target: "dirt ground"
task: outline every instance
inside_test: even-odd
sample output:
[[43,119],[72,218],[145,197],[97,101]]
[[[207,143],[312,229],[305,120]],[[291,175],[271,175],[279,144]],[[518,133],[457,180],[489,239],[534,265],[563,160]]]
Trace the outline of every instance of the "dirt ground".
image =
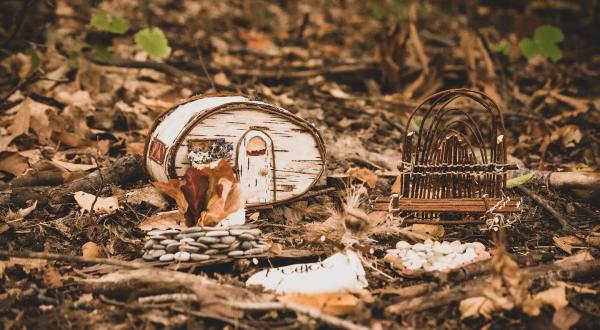
[[[474,328],[597,329],[600,325],[599,275],[600,219],[600,182],[568,188],[553,186],[545,174],[553,172],[597,173],[600,162],[600,44],[600,5],[595,1],[435,1],[417,2],[398,0],[217,1],[9,0],[0,2],[0,251],[0,319],[3,329],[64,329],[247,328],[253,329],[328,328]],[[89,256],[142,263],[144,231],[138,225],[157,212],[177,209],[176,203],[122,202],[122,195],[151,185],[139,162],[154,118],[187,97],[212,92],[243,94],[284,108],[314,124],[323,137],[327,154],[326,174],[304,199],[249,213],[250,221],[257,225],[277,248],[255,259],[225,259],[177,264],[155,263],[156,268],[210,279],[210,284],[189,284],[185,278],[179,283],[134,279],[124,285],[98,287],[81,283],[128,269],[126,265],[95,262]],[[347,169],[363,167],[379,179],[353,207],[371,215],[375,197],[389,196],[402,156],[403,135],[412,110],[432,93],[455,88],[484,91],[504,112],[508,161],[519,166],[510,176],[533,173],[533,178],[505,192],[522,200],[523,209],[514,222],[496,232],[483,224],[445,224],[435,227],[438,233],[419,232],[408,223],[375,222],[374,217],[357,218],[349,214]],[[222,301],[251,295],[256,302],[276,299],[257,290],[246,290],[244,284],[250,275],[266,267],[318,261],[349,246],[360,253],[369,283],[349,312],[336,314],[333,319],[288,308],[259,309],[225,306]],[[440,241],[481,242],[494,254],[490,262],[458,272],[406,275],[383,257],[399,240],[422,241],[420,234]],[[557,61],[543,55],[528,59],[519,45],[524,38],[535,38],[536,28],[545,25],[557,27],[565,37],[556,44],[562,54]],[[146,27],[159,27],[168,41],[171,53],[162,60],[153,60],[134,42],[136,32]],[[100,197],[117,196],[121,206],[115,213],[84,212],[72,196],[79,189]],[[105,32],[89,22],[94,10],[99,8],[130,22],[124,33]],[[465,299],[490,295],[490,286],[503,290],[492,311],[466,316]],[[174,292],[193,293],[201,300],[142,304],[138,297]],[[105,172],[100,188],[64,189],[98,169]],[[558,287],[534,313],[525,302]],[[89,242],[95,251],[86,253],[82,247]],[[115,162],[132,160],[114,171]],[[46,255],[26,255],[29,250]]]

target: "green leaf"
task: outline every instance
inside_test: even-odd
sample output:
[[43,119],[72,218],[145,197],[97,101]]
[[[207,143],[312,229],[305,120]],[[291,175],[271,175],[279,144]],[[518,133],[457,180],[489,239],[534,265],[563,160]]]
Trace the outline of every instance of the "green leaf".
[[551,45],[546,45],[542,47],[540,47],[542,51],[543,54],[547,56],[554,62],[559,61],[562,57],[562,52],[560,48],[556,45],[554,44],[549,44]]
[[68,51],[67,53],[68,57],[67,62],[68,66],[75,69],[78,68],[79,64],[78,59],[80,55],[81,54],[77,51]]
[[503,39],[496,43],[490,43],[489,46],[491,51],[495,53],[500,53],[504,55],[508,55],[510,53],[510,49],[508,41],[505,39]]
[[534,39],[538,45],[551,45],[555,44],[564,40],[564,36],[560,28],[550,25],[542,25],[544,26],[537,27],[534,33]]
[[533,172],[513,178],[507,181],[506,187],[510,189],[510,188],[514,188],[518,186],[522,185],[526,183],[534,177],[534,173]]
[[171,49],[168,44],[168,41],[164,35],[163,31],[156,27],[151,28],[146,28],[140,31],[135,34],[135,38],[136,44],[140,47],[149,55],[151,59],[156,60],[167,58],[170,55]]
[[93,54],[98,58],[107,62],[112,62],[112,55],[106,46],[98,44],[95,44],[92,46],[93,50]]
[[92,15],[91,19],[90,24],[100,30],[109,32],[117,34],[124,34],[129,28],[129,22],[126,20],[101,9],[92,9]]
[[530,60],[537,55],[541,53],[537,44],[535,41],[529,38],[525,38],[521,39],[518,45],[524,56],[526,56],[528,60]]
[[37,69],[40,65],[41,64],[41,60],[38,55],[34,48],[31,47],[27,49],[27,52],[31,58],[32,62],[32,68],[33,70]]

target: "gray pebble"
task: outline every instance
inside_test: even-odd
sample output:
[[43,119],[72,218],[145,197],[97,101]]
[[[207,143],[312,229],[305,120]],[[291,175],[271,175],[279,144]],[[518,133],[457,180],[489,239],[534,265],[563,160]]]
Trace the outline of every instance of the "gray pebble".
[[151,250],[150,253],[151,254],[153,258],[157,258],[167,253],[166,252],[165,250]]
[[181,230],[181,233],[191,233],[200,232],[204,230],[200,227],[190,227]]
[[174,260],[174,254],[168,253],[170,254],[165,254],[160,257],[159,260],[162,261],[170,261]]
[[220,231],[224,230],[224,227],[201,227],[202,229],[203,230],[208,232],[209,231]]
[[248,250],[254,247],[254,246],[251,241],[246,241],[242,242],[240,246],[242,250]]
[[231,229],[230,231],[231,235],[237,236],[243,234],[259,235],[261,234],[261,230],[256,228],[252,229]]
[[156,241],[152,240],[148,240],[144,245],[144,249],[147,249],[145,250],[152,248],[153,245],[156,244]]
[[182,251],[183,252],[179,252],[174,255],[175,260],[185,262],[190,260],[190,253]]
[[209,255],[213,255],[219,253],[219,250],[215,249],[209,249],[205,251],[204,250],[204,254]]
[[151,261],[155,259],[150,252],[146,252],[142,257],[142,259],[147,261]]
[[198,252],[200,249],[197,247],[186,245],[187,246],[183,246],[180,250],[187,252]]
[[165,246],[160,244],[154,244],[152,247],[152,249],[156,250],[161,249],[165,249]]
[[171,239],[165,239],[167,240],[163,240],[159,243],[162,245],[165,245],[166,246],[173,243],[178,243],[178,241]]
[[254,240],[257,238],[253,235],[248,233],[242,233],[244,234],[240,234],[238,237],[239,240],[243,240],[248,241]]
[[201,261],[210,259],[210,256],[205,254],[203,254],[191,253],[191,257],[190,255],[191,260],[196,261]]
[[193,239],[204,236],[207,234],[204,232],[196,232],[192,233],[189,233],[177,235],[182,237],[180,238],[193,238]]
[[151,235],[147,238],[149,239],[157,241],[161,241],[167,239],[169,239],[169,237],[161,235]]
[[236,250],[232,251],[230,251],[227,255],[231,257],[235,257],[244,255],[245,253],[244,251]]
[[244,253],[245,255],[260,254],[264,252],[265,251],[261,248],[251,248],[253,249],[246,250]]
[[265,244],[258,244],[254,247],[257,248],[263,249],[263,251],[268,251],[270,248],[270,246]]
[[184,238],[180,240],[180,243],[186,243],[195,242],[195,239],[193,238]]
[[236,241],[236,238],[233,236],[224,236],[220,238],[221,243],[230,244]]
[[202,250],[204,250],[208,249],[208,246],[202,243],[196,242],[192,242],[188,243],[188,245],[196,247]]
[[178,242],[170,244],[166,247],[166,250],[170,253],[174,253],[178,251],[181,244]]
[[216,243],[218,244],[213,244],[209,246],[213,249],[226,249],[230,247],[230,244]]
[[174,235],[179,233],[179,230],[169,229],[167,230],[154,230],[149,232],[148,235],[152,236],[155,235]]
[[241,243],[240,242],[236,240],[237,241],[235,241],[229,246],[228,250],[233,250],[238,249]]
[[220,242],[220,239],[217,237],[201,237],[196,240],[196,241],[201,243],[210,244],[216,243]]
[[206,233],[206,236],[209,237],[218,237],[225,236],[229,235],[229,231],[225,230],[219,230],[215,231],[210,231]]

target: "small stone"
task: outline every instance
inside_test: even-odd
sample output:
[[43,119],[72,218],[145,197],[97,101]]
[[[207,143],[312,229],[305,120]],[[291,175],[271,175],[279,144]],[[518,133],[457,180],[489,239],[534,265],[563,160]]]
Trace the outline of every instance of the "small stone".
[[210,244],[219,243],[220,241],[221,240],[217,237],[201,237],[196,240],[196,241],[201,243]]
[[148,250],[148,249],[152,248],[153,245],[157,243],[156,241],[152,240],[148,240],[144,245],[144,249]]
[[167,239],[169,239],[169,237],[161,235],[153,235],[148,237],[148,239],[154,240],[157,241],[161,241]]
[[150,236],[157,235],[174,235],[179,233],[179,230],[170,229],[168,230],[155,230],[148,232],[148,235],[152,235]]
[[409,243],[405,241],[398,241],[396,245],[396,249],[407,249],[411,247],[412,245]]
[[225,236],[229,235],[229,231],[223,230],[219,230],[215,231],[210,231],[206,233],[206,236],[209,237],[218,237]]
[[241,243],[237,240],[230,244],[230,245],[228,249],[229,250],[233,250],[238,249]]
[[158,250],[159,249],[165,249],[165,246],[161,244],[157,244],[153,245],[152,249]]
[[257,249],[262,249],[264,253],[265,252],[270,250],[270,246],[265,244],[259,244],[254,247]]
[[186,245],[179,249],[186,252],[198,252],[200,249],[197,247]]
[[210,256],[205,254],[191,253],[190,257],[192,261],[201,261],[210,259]]
[[237,236],[245,233],[253,235],[259,235],[261,234],[261,230],[256,228],[251,228],[253,229],[247,228],[249,229],[230,229],[231,236],[232,235]]
[[220,251],[216,249],[209,249],[205,251],[204,250],[204,254],[209,255],[213,255],[219,253]]
[[174,253],[178,251],[181,244],[178,242],[170,244],[166,247],[166,250],[170,253]]
[[228,244],[216,243],[218,244],[213,244],[209,246],[213,249],[224,249],[229,248],[230,245]]
[[151,250],[150,253],[151,254],[153,258],[157,258],[167,253],[166,252],[165,250]]
[[241,243],[240,248],[243,250],[248,250],[254,247],[251,241],[245,241]]
[[180,238],[189,238],[196,239],[196,238],[205,236],[207,234],[204,232],[196,232],[192,233],[189,233],[177,235],[182,237]]
[[180,243],[186,243],[195,242],[195,239],[193,238],[184,238],[180,240]]
[[155,259],[150,252],[146,252],[142,257],[142,259],[147,261],[151,261]]
[[203,228],[199,227],[191,227],[180,230],[182,231],[180,232],[184,234],[191,233],[202,232],[203,230]]
[[224,227],[201,227],[203,230],[208,232],[211,231],[220,231],[224,230]]
[[177,240],[169,239],[165,239],[167,240],[163,240],[159,243],[166,246],[173,243],[178,243],[178,241]]
[[251,241],[256,239],[257,238],[253,235],[248,233],[245,233],[238,235],[238,237],[239,240],[247,241]]
[[220,238],[221,243],[230,244],[236,241],[236,238],[233,236],[224,236]]
[[167,262],[165,261],[170,261],[174,260],[174,254],[168,253],[170,254],[165,254],[160,257],[159,260],[162,261]]
[[232,251],[229,251],[227,255],[231,257],[235,257],[244,255],[245,253],[244,251],[236,250]]
[[208,246],[202,243],[196,242],[192,242],[188,243],[188,245],[196,247],[202,250],[204,250],[208,249]]
[[243,253],[246,255],[259,254],[264,252],[265,251],[261,248],[254,248],[247,250]]
[[190,253],[182,251],[183,252],[179,252],[174,255],[175,260],[183,262],[189,261],[191,256],[190,257]]

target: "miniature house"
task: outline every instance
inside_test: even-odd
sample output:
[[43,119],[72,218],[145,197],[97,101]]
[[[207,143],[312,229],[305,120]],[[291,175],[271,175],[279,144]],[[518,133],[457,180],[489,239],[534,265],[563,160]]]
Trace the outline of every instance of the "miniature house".
[[413,111],[406,124],[402,151],[403,157],[399,166],[400,174],[398,180],[397,189],[391,197],[382,197],[377,200],[375,208],[392,212],[419,219],[456,219],[455,215],[465,218],[484,218],[493,213],[512,213],[519,212],[520,201],[516,198],[511,198],[505,191],[508,171],[518,169],[515,165],[507,163],[506,141],[504,123],[502,112],[493,100],[483,93],[465,89],[454,89],[445,91],[432,95]]
[[223,158],[229,159],[237,173],[239,181],[247,196],[247,206],[254,207],[267,206],[299,197],[310,189],[319,179],[325,169],[325,151],[323,141],[317,130],[310,123],[279,107],[256,101],[252,101],[242,96],[194,97],[160,115],[151,129],[146,143],[145,160],[148,173],[154,180],[161,181],[182,177],[189,166],[201,167]]

